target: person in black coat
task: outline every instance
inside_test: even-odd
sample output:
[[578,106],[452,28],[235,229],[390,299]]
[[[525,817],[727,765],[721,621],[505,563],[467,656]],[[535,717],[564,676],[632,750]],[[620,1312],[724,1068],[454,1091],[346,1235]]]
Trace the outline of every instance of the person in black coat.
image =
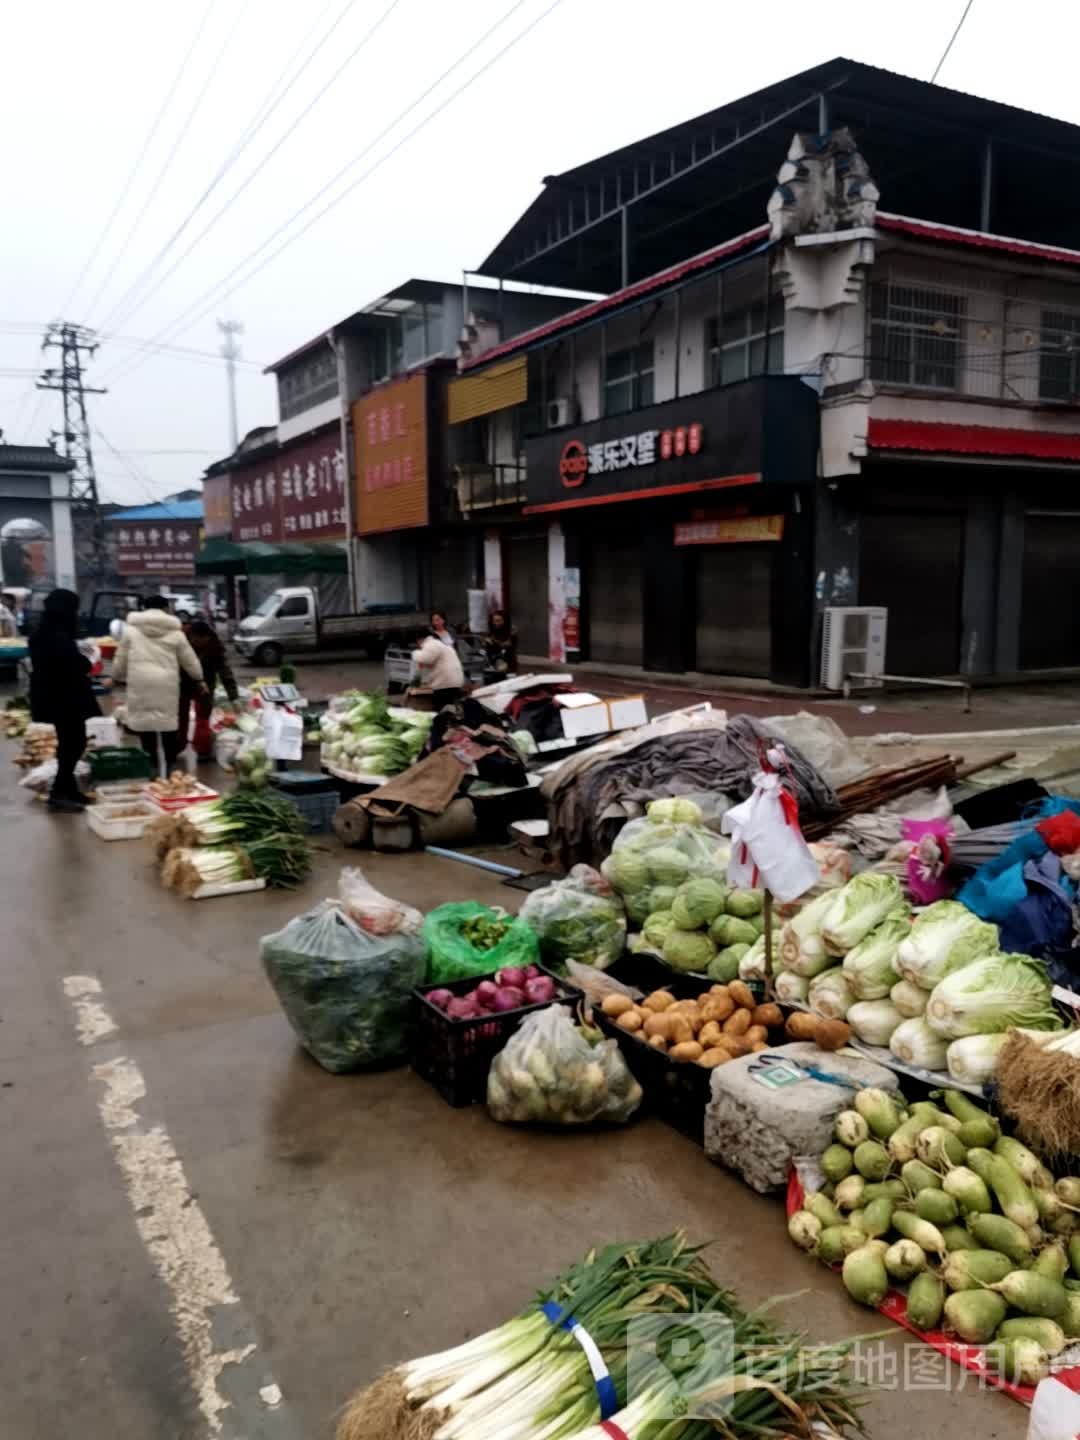
[[75,777],[75,768],[85,750],[87,741],[86,720],[101,713],[90,680],[91,664],[76,644],[79,597],[69,589],[55,589],[45,600],[41,621],[29,639],[31,663],[30,700],[32,721],[53,724],[57,737],[57,770],[49,801],[50,808],[63,811],[79,811],[88,802],[79,789]]

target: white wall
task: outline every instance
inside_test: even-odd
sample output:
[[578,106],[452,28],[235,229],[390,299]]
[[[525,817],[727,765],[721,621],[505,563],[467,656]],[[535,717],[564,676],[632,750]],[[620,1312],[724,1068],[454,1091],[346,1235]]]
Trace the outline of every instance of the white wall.
[[411,535],[392,533],[387,535],[355,539],[353,543],[356,602],[361,609],[373,604],[404,603],[413,604],[417,602],[417,575],[415,545]]
[[69,477],[65,474],[52,474],[50,478],[50,486],[55,584],[58,588],[76,589],[76,573],[70,501],[69,497],[70,485]]
[[336,396],[301,412],[288,420],[279,421],[277,428],[278,443],[284,443],[311,430],[341,420],[341,398]]

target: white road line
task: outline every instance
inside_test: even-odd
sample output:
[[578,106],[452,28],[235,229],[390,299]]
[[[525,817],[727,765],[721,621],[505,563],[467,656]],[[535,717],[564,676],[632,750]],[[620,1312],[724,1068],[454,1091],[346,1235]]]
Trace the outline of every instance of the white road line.
[[79,1041],[84,1045],[91,1045],[115,1032],[117,1027],[98,998],[103,991],[99,980],[89,976],[69,976],[63,982],[64,991],[73,1004],[76,1016],[76,1030]]
[[[222,1429],[221,1415],[231,1404],[217,1388],[224,1367],[243,1364],[256,1352],[254,1342],[227,1350],[215,1349],[213,1330],[215,1308],[239,1304],[228,1270],[198,1203],[192,1193],[181,1162],[166,1130],[161,1126],[144,1127],[137,1108],[148,1092],[139,1066],[124,1056],[93,1066],[93,1077],[104,1086],[96,1103],[125,1183],[140,1237],[170,1295],[170,1308],[208,1435],[217,1435]],[[84,1045],[117,1029],[101,1001],[88,998],[102,993],[100,983],[91,977],[74,976],[63,982],[75,1010],[77,1032]],[[281,1390],[272,1384],[261,1391],[263,1403],[269,1407],[280,1404]],[[94,1006],[93,1017],[87,1019],[87,1001]]]

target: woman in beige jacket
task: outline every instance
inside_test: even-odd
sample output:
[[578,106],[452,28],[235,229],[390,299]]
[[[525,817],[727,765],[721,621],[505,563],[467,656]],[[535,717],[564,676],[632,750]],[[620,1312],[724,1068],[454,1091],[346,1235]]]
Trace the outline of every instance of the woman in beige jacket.
[[180,620],[169,612],[165,598],[155,596],[144,601],[142,609],[129,615],[113,662],[112,677],[115,683],[127,683],[127,710],[126,727],[138,734],[143,747],[156,763],[160,735],[166,770],[171,769],[182,746],[177,732],[181,668],[204,690],[202,667],[184,633]]
[[412,654],[421,683],[431,688],[434,707],[437,711],[445,705],[455,703],[463,697],[465,679],[463,669],[455,648],[432,634],[418,637],[418,647]]

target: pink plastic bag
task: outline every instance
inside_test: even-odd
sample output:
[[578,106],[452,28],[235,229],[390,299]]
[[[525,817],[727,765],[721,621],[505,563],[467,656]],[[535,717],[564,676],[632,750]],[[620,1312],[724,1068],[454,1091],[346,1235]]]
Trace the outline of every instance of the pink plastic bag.
[[914,845],[906,864],[906,887],[911,898],[918,904],[927,905],[952,894],[952,888],[947,879],[952,831],[950,821],[941,819],[921,820],[905,819],[901,823],[902,838]]

